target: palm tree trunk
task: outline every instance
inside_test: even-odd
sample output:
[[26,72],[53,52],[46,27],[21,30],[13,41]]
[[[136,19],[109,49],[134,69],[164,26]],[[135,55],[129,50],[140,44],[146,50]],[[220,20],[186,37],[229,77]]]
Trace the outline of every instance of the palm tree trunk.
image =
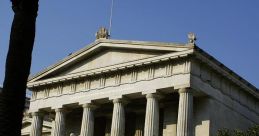
[[0,94],[0,136],[20,136],[21,132],[23,113],[25,101],[26,87],[27,80],[30,72],[31,60],[31,56],[34,42],[35,34],[35,27],[38,8],[38,0],[12,0],[12,8],[14,12],[14,17],[12,25],[9,44],[9,48],[6,61],[5,73],[5,77],[3,85],[3,90]]

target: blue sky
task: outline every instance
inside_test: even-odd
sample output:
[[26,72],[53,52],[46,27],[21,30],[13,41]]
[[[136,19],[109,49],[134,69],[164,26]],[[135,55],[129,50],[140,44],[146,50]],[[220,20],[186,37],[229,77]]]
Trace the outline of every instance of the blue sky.
[[[259,87],[259,14],[259,0],[162,0],[114,0],[114,8],[112,32],[112,39],[151,41],[174,42],[178,42],[183,43],[187,42],[187,32],[195,32],[198,38],[197,45],[244,78],[257,87]],[[87,45],[95,40],[95,33],[100,26],[108,27],[109,23],[110,9],[111,0],[40,0],[39,14],[37,20],[37,29],[32,64],[31,73],[35,73],[65,57],[69,54]],[[0,84],[2,84],[4,76],[4,68],[6,55],[8,48],[8,43],[11,24],[13,14],[11,10],[11,3],[7,0],[0,0]]]

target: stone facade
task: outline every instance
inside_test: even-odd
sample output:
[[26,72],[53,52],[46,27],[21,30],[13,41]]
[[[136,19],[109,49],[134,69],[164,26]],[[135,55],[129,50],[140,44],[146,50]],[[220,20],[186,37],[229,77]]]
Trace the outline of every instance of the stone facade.
[[[59,136],[69,135],[94,136],[206,136],[215,135],[218,129],[223,128],[234,128],[245,129],[252,125],[259,123],[259,96],[258,89],[246,81],[202,50],[195,45],[194,41],[184,44],[114,40],[100,38],[93,43],[30,78],[27,85],[29,89],[33,92],[29,111],[38,115],[47,114],[53,117],[52,135]],[[33,136],[38,134],[41,130],[41,122],[40,117],[36,116],[33,121],[35,129],[31,133]]]

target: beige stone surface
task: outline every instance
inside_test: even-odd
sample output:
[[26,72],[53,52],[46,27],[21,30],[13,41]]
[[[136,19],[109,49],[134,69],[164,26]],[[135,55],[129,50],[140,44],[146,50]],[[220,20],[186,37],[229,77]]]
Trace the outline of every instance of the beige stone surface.
[[177,118],[178,112],[177,107],[178,109],[178,104],[172,103],[168,104],[164,107],[164,113],[163,117],[164,115],[163,126],[163,136],[176,136],[177,132],[176,133],[177,125]]

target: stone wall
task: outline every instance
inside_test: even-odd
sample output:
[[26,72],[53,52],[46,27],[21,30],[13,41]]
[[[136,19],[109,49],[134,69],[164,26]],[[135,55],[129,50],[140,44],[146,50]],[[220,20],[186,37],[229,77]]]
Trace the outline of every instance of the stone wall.
[[[224,73],[220,73],[214,69],[205,64],[201,62],[195,61],[192,62],[191,75],[191,84],[194,89],[203,93],[208,97],[218,102],[225,107],[229,108],[231,110],[240,114],[249,120],[253,120],[255,123],[259,123],[259,104],[258,99],[257,97],[247,92],[250,91],[243,87],[233,80],[229,78],[230,76],[227,77]],[[219,114],[218,116],[224,116],[223,111],[222,113],[223,115]],[[215,110],[212,107],[211,111]],[[255,90],[250,90],[253,91]]]
[[194,99],[193,118],[193,122],[194,132],[195,136],[211,136],[210,129],[211,122],[210,117],[211,106],[210,105],[210,99],[207,97],[199,97]]
[[211,134],[215,135],[219,129],[225,128],[232,129],[236,129],[245,130],[254,124],[255,122],[232,109],[232,107],[228,107],[220,102],[216,100],[211,99],[210,102],[210,106],[211,110],[210,112],[211,124],[210,128],[211,132]]
[[[193,130],[195,135],[198,136],[210,136],[210,103],[209,98],[204,97],[201,97],[194,99],[194,108],[193,125],[194,129]],[[176,136],[177,121],[178,111],[178,102],[173,102],[175,103],[170,103],[165,105],[164,109],[163,126],[163,136]]]
[[163,126],[163,136],[176,136],[176,128],[177,124],[178,108],[178,103],[172,103],[165,105],[164,109]]

